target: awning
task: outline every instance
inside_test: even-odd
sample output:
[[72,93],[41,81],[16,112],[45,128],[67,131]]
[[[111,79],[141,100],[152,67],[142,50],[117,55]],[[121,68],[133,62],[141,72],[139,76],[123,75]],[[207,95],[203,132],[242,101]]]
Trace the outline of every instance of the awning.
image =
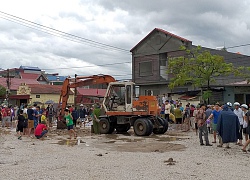
[[192,100],[196,98],[198,96],[182,96],[178,99],[183,100]]
[[10,97],[8,98],[13,99],[30,99],[30,95],[10,95]]

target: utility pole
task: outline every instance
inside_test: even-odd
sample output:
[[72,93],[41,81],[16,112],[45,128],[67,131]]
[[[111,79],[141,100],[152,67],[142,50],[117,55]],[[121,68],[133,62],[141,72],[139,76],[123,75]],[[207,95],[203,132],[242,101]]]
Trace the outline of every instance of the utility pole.
[[[76,109],[76,105],[77,95],[77,87],[75,85],[75,89],[74,92],[75,90],[74,95],[74,106]],[[77,74],[75,74],[75,84],[77,81]]]

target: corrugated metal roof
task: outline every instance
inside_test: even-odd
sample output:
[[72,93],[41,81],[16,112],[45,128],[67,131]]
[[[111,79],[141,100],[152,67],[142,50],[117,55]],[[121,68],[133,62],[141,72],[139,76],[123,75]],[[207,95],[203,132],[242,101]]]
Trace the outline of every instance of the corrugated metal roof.
[[[26,84],[39,84],[39,82],[37,80],[33,79],[23,79],[15,78],[11,78],[11,81],[10,90],[18,90],[18,88],[21,84],[25,83]],[[0,77],[0,85],[5,86],[3,87],[7,88],[7,85],[6,78],[4,78]]]
[[146,37],[145,37],[135,46],[129,51],[131,52],[145,40],[154,32],[157,31],[161,32],[167,35],[169,35],[176,38],[182,40],[180,41],[190,42],[191,42],[191,41],[182,37],[169,32],[165,30],[158,28],[153,29]]
[[41,69],[37,67],[27,66],[20,66],[20,69],[27,70],[41,71]]
[[61,92],[62,86],[57,85],[53,85],[39,84],[29,84],[31,85],[27,85],[30,87],[32,95],[33,94],[58,94],[58,96]]
[[104,97],[106,93],[106,89],[89,89],[79,88],[77,89],[79,94],[83,96],[87,96],[98,97]]
[[33,79],[37,80],[39,77],[40,76],[42,75],[40,74],[26,73],[20,72],[21,79]]
[[68,77],[66,76],[56,76],[50,75],[46,75],[47,79],[50,81],[63,81]]

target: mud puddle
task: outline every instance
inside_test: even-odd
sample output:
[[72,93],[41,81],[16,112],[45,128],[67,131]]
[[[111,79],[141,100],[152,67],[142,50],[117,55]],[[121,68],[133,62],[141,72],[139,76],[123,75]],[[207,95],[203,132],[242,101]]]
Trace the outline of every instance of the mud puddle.
[[[165,135],[156,135],[154,134],[150,136],[144,137],[133,136],[129,135],[113,134],[108,134],[110,135],[105,135],[100,139],[96,142],[92,143],[92,146],[103,149],[107,150],[123,152],[158,152],[181,151],[187,148],[183,145],[174,143],[175,141],[179,141],[187,138],[185,137],[174,136],[174,134],[170,134],[173,136]],[[180,134],[175,134],[178,135]]]

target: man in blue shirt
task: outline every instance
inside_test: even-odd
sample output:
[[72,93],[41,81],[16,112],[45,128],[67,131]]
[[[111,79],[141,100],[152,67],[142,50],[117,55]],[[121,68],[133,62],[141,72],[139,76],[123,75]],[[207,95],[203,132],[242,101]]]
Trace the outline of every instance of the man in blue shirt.
[[218,103],[216,103],[214,107],[214,110],[213,110],[211,115],[210,115],[208,119],[210,119],[210,121],[213,117],[213,124],[212,128],[213,132],[214,140],[212,143],[216,143],[217,126],[218,118],[220,114],[221,110],[220,109],[220,104]]
[[32,128],[33,130],[34,128],[34,122],[33,118],[34,110],[33,110],[31,105],[29,105],[27,110],[28,122],[28,136],[30,136]]

